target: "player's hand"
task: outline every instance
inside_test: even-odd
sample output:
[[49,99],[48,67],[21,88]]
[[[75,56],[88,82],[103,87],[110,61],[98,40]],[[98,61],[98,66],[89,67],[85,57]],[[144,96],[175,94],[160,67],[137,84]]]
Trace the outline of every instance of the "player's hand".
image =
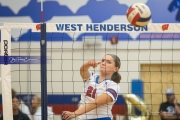
[[62,112],[63,119],[68,120],[72,119],[70,118],[75,118],[76,116],[75,112],[63,111],[63,114]]
[[88,60],[88,65],[94,68],[98,66],[96,65],[98,65],[102,62],[97,62],[94,60],[90,60],[89,62]]

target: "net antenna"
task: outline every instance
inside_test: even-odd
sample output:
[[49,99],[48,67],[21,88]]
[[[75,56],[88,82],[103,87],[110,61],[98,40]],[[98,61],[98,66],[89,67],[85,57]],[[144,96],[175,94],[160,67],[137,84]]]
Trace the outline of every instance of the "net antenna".
[[41,10],[40,15],[41,23],[44,23],[44,17],[43,4],[43,0],[41,0]]
[[43,4],[43,0],[41,0],[41,14],[40,12],[41,22],[40,20],[41,24],[41,33],[40,48],[41,54],[40,52],[41,60],[41,99],[42,97],[41,102],[41,113],[42,115],[41,120],[47,120],[47,68],[46,64],[47,62],[46,57],[47,59],[46,55],[47,51],[46,46],[46,24],[44,22],[44,17]]

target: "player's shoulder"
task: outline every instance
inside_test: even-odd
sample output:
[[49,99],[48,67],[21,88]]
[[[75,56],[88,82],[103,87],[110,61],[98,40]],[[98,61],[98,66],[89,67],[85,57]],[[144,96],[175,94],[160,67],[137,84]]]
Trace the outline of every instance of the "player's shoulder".
[[120,87],[119,84],[115,82],[112,80],[106,80],[107,84],[108,87],[118,89],[119,91]]
[[96,74],[92,71],[89,71],[90,76],[94,76]]
[[90,77],[97,76],[97,73],[93,72],[94,71],[89,71]]
[[90,76],[88,80],[89,81],[95,81],[96,77],[100,76],[99,75],[91,71],[89,71]]
[[110,85],[120,85],[118,83],[114,82],[115,81],[108,79],[110,80],[106,80],[107,84]]

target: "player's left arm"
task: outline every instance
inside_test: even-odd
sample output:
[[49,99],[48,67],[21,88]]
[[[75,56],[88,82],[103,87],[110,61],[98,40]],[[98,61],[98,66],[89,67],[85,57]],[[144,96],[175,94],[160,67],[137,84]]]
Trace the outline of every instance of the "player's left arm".
[[77,110],[73,113],[68,111],[64,111],[63,114],[64,119],[69,120],[71,118],[73,118],[79,116],[83,114],[91,111],[105,104],[107,104],[116,100],[117,100],[118,94],[117,96],[118,90],[119,89],[117,84],[110,84],[105,93],[104,93],[99,96],[94,100],[86,104],[82,107]]
[[113,101],[112,97],[106,93],[104,93],[99,96],[94,100],[84,105],[84,106],[77,110],[75,112],[76,115],[81,115],[95,109],[105,104],[107,104]]
[[111,83],[108,83],[107,87],[106,92],[105,92],[99,96],[97,97],[96,98],[96,99],[87,104],[79,109],[75,111],[75,114],[80,115],[86,113],[99,107],[105,104],[107,104],[117,100],[118,97],[119,85],[113,82],[109,82]]
[[77,110],[73,113],[68,111],[64,111],[63,114],[63,118],[67,120],[72,119],[70,118],[74,118],[88,112],[93,110],[100,106],[105,105],[103,104],[107,104],[113,101],[112,97],[106,93],[103,93],[94,100],[86,104],[82,107]]

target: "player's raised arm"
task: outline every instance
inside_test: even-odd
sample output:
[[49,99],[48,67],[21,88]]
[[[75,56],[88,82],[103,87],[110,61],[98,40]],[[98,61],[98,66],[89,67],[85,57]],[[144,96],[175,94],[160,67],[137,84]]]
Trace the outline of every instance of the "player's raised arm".
[[83,80],[87,80],[90,76],[90,75],[89,71],[88,71],[90,67],[94,67],[93,68],[97,67],[98,64],[100,64],[100,62],[96,62],[95,60],[89,60],[89,61],[83,64],[80,69],[80,74],[83,79]]

